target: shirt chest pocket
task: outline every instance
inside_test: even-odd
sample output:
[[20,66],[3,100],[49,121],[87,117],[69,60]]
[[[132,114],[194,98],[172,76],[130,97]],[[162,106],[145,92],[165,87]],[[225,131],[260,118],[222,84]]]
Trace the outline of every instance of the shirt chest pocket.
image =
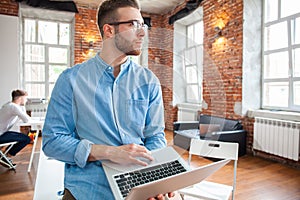
[[126,110],[128,121],[131,124],[140,126],[145,124],[145,122],[148,106],[148,101],[146,100],[127,100],[126,105]]

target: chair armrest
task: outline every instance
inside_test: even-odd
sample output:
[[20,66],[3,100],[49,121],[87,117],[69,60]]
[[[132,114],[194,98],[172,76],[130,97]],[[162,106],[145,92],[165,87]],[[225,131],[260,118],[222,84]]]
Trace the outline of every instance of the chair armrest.
[[230,131],[217,131],[212,133],[211,135],[214,136],[212,135],[217,135],[232,134],[239,134],[246,133],[246,131],[244,130],[234,130]]
[[240,141],[246,141],[246,131],[244,130],[235,130],[231,131],[220,131],[214,132],[210,134],[208,134],[205,136],[212,139],[212,140],[229,141],[233,142]]
[[195,129],[199,129],[199,122],[197,121],[176,121],[178,122],[174,122],[173,125],[173,129],[174,131],[183,130]]

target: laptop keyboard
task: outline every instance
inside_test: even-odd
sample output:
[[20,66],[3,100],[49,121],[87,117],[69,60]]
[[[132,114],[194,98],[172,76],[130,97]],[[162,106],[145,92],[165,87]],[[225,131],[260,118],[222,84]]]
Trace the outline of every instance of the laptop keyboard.
[[115,175],[114,178],[116,181],[123,197],[125,198],[133,187],[137,186],[157,180],[185,172],[186,170],[178,160],[175,160],[170,162],[147,168],[131,172],[127,172],[122,174]]

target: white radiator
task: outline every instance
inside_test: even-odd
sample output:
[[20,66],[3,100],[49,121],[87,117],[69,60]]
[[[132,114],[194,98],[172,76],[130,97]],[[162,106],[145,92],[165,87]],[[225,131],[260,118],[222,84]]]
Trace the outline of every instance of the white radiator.
[[198,119],[199,112],[201,111],[201,105],[196,105],[184,103],[180,104],[177,104],[178,111],[177,115],[178,119],[178,121],[197,121]]
[[297,122],[281,120],[265,118],[255,117],[254,129],[253,142],[253,149],[259,150],[261,151],[297,161],[299,160],[300,144],[300,139],[299,135],[300,129],[300,122]]

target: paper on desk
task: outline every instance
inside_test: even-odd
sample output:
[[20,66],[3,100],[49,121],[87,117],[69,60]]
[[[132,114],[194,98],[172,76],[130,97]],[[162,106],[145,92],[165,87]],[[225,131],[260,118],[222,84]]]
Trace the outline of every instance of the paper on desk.
[[[172,161],[178,159],[179,155],[171,146],[169,146],[164,148],[152,151],[151,150],[151,154],[154,159],[153,161],[148,161],[147,159],[143,158],[141,158],[141,160],[148,163],[148,166],[146,167],[149,167],[163,163],[170,161]],[[138,165],[134,164],[125,165],[119,164],[106,160],[101,162],[103,163],[102,164],[107,166],[111,168],[121,172],[138,170],[144,168],[145,166]]]

